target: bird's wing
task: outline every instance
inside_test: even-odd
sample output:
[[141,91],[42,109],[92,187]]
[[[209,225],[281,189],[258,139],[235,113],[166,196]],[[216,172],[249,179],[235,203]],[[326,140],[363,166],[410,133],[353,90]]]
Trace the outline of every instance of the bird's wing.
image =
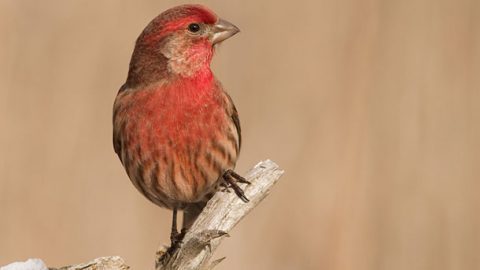
[[115,101],[113,109],[113,146],[116,153],[119,157],[121,160],[121,138],[120,134],[121,130],[125,127],[121,126],[126,123],[123,121],[117,121],[120,119],[117,119],[119,111],[121,107],[117,102],[119,95],[123,95],[125,90],[127,89],[127,87],[125,83],[119,90],[117,94],[117,98]]
[[117,133],[117,132],[114,131],[113,136],[113,143],[114,149],[117,155],[121,158],[121,142],[119,137]]
[[241,140],[242,142],[241,135],[241,129],[238,112],[233,102],[233,101],[229,95],[229,94],[224,91],[225,95],[227,99],[227,109],[230,116],[236,128],[238,137],[238,150],[240,150],[241,146]]
[[241,141],[242,143],[241,134],[241,129],[238,112],[235,106],[232,101],[232,112],[231,117],[234,123],[237,130],[239,141],[239,148],[241,148]]

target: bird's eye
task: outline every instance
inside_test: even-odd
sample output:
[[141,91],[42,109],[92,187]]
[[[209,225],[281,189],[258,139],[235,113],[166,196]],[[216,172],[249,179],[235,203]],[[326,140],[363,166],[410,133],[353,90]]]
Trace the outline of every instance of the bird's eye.
[[200,25],[196,23],[193,23],[188,25],[188,30],[193,33],[195,33],[199,31],[200,29]]

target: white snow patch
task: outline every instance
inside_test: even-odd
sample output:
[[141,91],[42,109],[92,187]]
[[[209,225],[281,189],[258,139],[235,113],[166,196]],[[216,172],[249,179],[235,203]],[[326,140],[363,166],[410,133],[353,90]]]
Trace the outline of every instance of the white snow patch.
[[44,262],[40,259],[39,259],[33,258],[35,259],[28,259],[27,261],[23,262],[16,262],[0,267],[0,270],[48,270],[48,269]]

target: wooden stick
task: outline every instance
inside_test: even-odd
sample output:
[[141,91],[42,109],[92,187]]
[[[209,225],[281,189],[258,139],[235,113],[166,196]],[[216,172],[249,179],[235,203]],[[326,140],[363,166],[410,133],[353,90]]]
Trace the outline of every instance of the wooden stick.
[[284,172],[273,161],[267,160],[259,163],[244,176],[251,183],[250,185],[240,184],[243,188],[246,196],[250,201],[246,203],[239,199],[235,193],[217,192],[214,196],[207,204],[202,212],[184,237],[182,246],[171,255],[168,254],[165,247],[157,253],[158,257],[156,264],[156,270],[185,269],[211,269],[223,259],[217,260],[210,263],[210,259],[222,240],[235,225],[263,200],[269,193],[271,189]]

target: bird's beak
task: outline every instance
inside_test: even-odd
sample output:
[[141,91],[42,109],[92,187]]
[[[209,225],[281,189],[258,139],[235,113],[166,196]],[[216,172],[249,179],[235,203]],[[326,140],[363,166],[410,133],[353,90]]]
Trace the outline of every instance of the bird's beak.
[[219,43],[240,32],[239,28],[227,21],[222,19],[219,19],[215,25],[214,24],[212,39],[212,44],[216,44]]

